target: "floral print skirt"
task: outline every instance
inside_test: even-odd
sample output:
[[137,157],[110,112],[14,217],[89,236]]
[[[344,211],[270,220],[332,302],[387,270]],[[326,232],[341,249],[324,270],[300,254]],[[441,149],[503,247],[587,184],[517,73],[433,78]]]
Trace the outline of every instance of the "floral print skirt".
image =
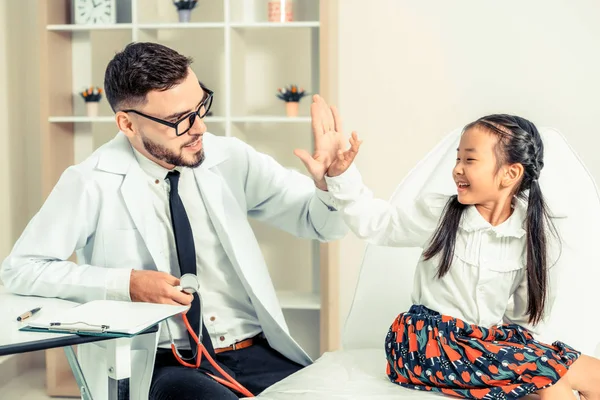
[[444,315],[420,305],[413,305],[409,311],[398,316],[390,328],[385,341],[385,348],[387,359],[387,375],[391,381],[405,387],[417,390],[439,392],[452,396],[470,399],[517,399],[552,385],[565,375],[569,366],[582,354],[560,341],[549,345],[536,341],[528,330],[516,324],[487,328],[468,324],[462,320]]

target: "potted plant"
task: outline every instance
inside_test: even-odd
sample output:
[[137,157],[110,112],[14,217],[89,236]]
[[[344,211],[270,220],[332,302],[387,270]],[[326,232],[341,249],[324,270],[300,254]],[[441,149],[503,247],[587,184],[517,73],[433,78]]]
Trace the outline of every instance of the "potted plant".
[[308,94],[301,88],[296,85],[291,85],[286,88],[279,88],[278,90],[277,97],[282,100],[286,101],[286,113],[288,117],[294,117],[298,116],[299,101]]
[[88,116],[93,117],[98,115],[98,104],[102,97],[102,92],[103,92],[102,88],[92,86],[79,93],[83,98],[85,102]]
[[173,0],[173,3],[176,7],[178,11],[179,21],[180,22],[186,23],[190,21],[190,17],[192,9],[196,6],[198,0]]

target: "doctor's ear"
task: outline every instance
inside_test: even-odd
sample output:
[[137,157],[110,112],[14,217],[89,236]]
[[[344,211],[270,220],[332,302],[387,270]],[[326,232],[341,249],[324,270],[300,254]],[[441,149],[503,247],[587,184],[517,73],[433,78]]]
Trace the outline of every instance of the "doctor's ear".
[[118,111],[115,116],[116,123],[120,131],[122,131],[127,137],[132,138],[136,135],[133,129],[133,123],[131,119],[130,115],[122,111]]
[[519,163],[514,164],[506,165],[502,167],[503,171],[503,176],[501,182],[502,186],[507,188],[516,185],[522,178],[524,174],[524,169],[523,165]]

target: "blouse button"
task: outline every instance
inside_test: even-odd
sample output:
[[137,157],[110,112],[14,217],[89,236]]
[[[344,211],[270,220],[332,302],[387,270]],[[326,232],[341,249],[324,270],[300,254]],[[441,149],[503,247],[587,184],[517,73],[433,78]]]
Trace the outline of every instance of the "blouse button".
[[211,316],[210,319],[210,321],[215,321],[216,318],[213,316]]
[[225,337],[224,336],[220,336],[219,340],[220,339],[222,341],[226,340],[225,339]]

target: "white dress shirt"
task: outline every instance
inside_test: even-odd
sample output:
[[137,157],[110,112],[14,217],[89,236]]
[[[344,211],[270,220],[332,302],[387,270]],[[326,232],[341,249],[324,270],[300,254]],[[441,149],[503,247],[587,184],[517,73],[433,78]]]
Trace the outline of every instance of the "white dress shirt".
[[[247,293],[233,267],[221,244],[207,211],[191,169],[183,167],[176,167],[180,174],[178,189],[179,195],[184,205],[193,233],[197,263],[197,273],[203,305],[203,319],[211,338],[214,348],[226,347],[245,339],[259,334],[262,330],[255,312]],[[181,276],[177,256],[176,247],[169,206],[169,197],[170,185],[166,177],[169,170],[153,162],[135,150],[134,152],[140,166],[148,178],[148,183],[154,196],[150,199],[153,203],[156,216],[160,222],[161,232],[165,245],[162,250],[170,269],[165,272],[177,277]],[[175,343],[179,349],[190,349],[186,328],[180,316],[175,316],[168,321]],[[170,343],[167,329],[162,329],[159,341],[159,347],[169,347]]]
[[[421,258],[416,268],[412,294],[412,304],[421,304],[440,313],[462,319],[469,323],[488,327],[505,322],[517,323],[535,332],[535,328],[528,323],[527,307],[526,242],[526,232],[523,228],[527,205],[522,200],[515,200],[511,216],[500,225],[493,226],[480,215],[475,206],[468,206],[463,213],[456,239],[453,262],[447,274],[439,280],[436,276],[441,254],[427,261]],[[410,209],[396,207],[385,201],[374,198],[371,191],[364,185],[356,168],[351,168],[339,177],[326,177],[329,191],[335,200],[335,205],[342,213],[351,230],[359,237],[377,245],[404,247],[427,247],[450,196],[438,194],[427,194],[416,200]],[[548,302],[549,308],[555,298],[551,281]],[[550,244],[550,249],[554,254],[549,257],[549,266],[553,264],[555,248]],[[406,282],[398,282],[398,291],[408,286]],[[507,309],[510,297],[514,295],[514,306]]]

